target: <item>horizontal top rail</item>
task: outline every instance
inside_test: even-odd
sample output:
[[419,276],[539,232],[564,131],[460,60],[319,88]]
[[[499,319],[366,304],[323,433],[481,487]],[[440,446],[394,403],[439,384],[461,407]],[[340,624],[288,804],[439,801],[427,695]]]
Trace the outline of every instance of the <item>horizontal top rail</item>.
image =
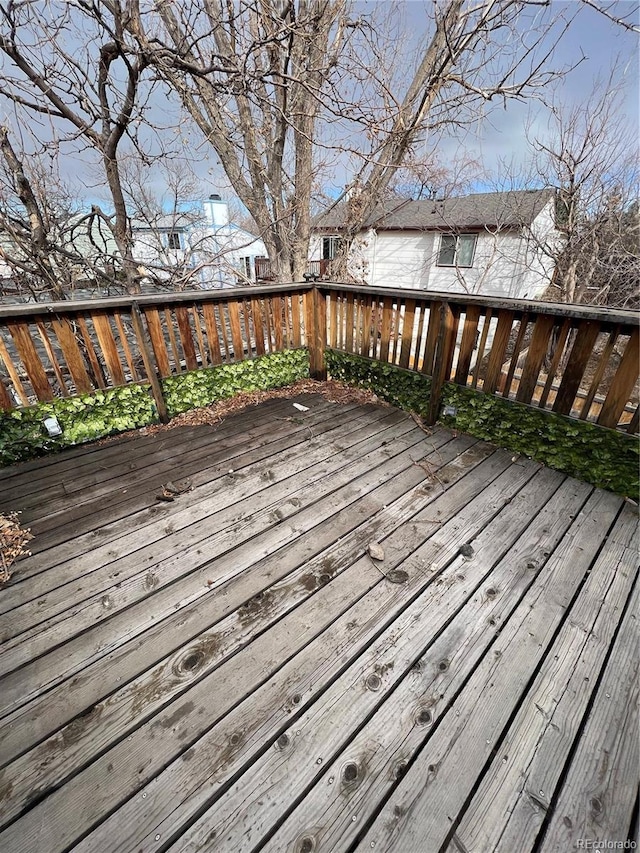
[[309,282],[275,284],[208,290],[194,290],[178,292],[167,292],[150,295],[127,295],[75,301],[41,302],[13,304],[4,306],[0,305],[0,319],[85,311],[106,311],[122,308],[127,309],[135,305],[142,307],[149,307],[171,305],[182,303],[204,303],[282,294],[298,293],[310,290],[314,284]]
[[640,318],[636,312],[593,307],[420,290],[360,286],[337,282],[318,281],[116,297],[92,300],[0,306],[0,411],[136,382],[151,382],[160,409],[162,380],[192,370],[307,346],[312,376],[321,379],[325,375],[325,349],[340,350],[431,376],[432,419],[438,416],[444,384],[449,383],[636,435],[640,419],[639,399]]
[[592,306],[488,296],[473,294],[442,292],[418,289],[374,287],[321,281],[315,283],[321,292],[350,292],[364,296],[371,295],[401,299],[408,299],[426,301],[445,302],[451,305],[470,305],[506,309],[516,312],[543,314],[627,325],[640,326],[640,314],[631,310],[609,309],[598,306]]
[[14,304],[0,307],[0,319],[92,310],[129,308],[135,304],[142,307],[194,302],[214,302],[265,295],[265,296],[308,291],[315,286],[322,292],[351,292],[355,294],[439,302],[445,302],[451,305],[473,305],[536,314],[543,314],[635,326],[640,326],[640,313],[631,310],[609,309],[602,307],[497,297],[472,294],[442,292],[403,288],[387,288],[322,281],[318,282],[298,282],[218,289],[160,293],[152,295],[130,295],[89,300]]

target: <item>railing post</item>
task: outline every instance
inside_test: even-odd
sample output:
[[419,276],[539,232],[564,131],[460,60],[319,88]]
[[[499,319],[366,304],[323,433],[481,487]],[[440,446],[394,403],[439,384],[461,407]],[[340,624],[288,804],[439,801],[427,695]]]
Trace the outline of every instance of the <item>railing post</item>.
[[454,333],[454,315],[448,302],[441,302],[439,308],[439,321],[434,360],[434,364],[428,412],[426,422],[429,426],[435,424],[438,418],[442,401],[442,391],[444,384],[449,378],[453,356],[453,350],[455,342]]
[[131,307],[131,311],[132,325],[151,387],[161,423],[167,423],[169,418],[159,376],[159,371],[152,350],[149,346],[143,323],[141,311],[138,304],[134,302]]
[[305,293],[305,312],[307,345],[310,355],[310,374],[312,379],[326,380],[326,369],[324,359],[324,355],[326,344],[326,298],[320,290],[315,286]]

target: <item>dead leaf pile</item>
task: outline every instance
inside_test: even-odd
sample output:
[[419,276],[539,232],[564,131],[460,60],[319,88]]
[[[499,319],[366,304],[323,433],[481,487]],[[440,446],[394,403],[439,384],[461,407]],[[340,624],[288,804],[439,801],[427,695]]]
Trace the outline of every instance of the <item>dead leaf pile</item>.
[[172,502],[176,496],[183,494],[192,490],[193,488],[192,482],[190,478],[185,479],[174,483],[170,481],[162,485],[160,493],[156,497],[158,500]]
[[219,424],[227,417],[251,406],[256,406],[271,399],[289,399],[304,394],[318,394],[329,402],[346,403],[388,405],[371,391],[352,387],[334,380],[320,381],[305,379],[283,388],[266,391],[242,392],[231,398],[219,401],[209,406],[191,410],[177,416],[165,425],[160,424],[147,426],[139,430],[108,437],[96,443],[100,444],[109,443],[127,436],[144,435],[154,435],[174,428]]
[[24,545],[33,538],[31,531],[20,526],[17,512],[7,514],[0,514],[0,583],[8,581],[11,576],[10,569],[14,562],[22,556],[27,556],[31,553]]

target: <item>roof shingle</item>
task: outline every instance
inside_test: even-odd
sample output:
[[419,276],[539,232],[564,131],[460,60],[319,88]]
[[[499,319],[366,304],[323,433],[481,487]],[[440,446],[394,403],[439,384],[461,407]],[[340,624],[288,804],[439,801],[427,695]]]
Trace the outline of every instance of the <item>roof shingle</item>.
[[[553,187],[540,190],[526,190],[475,194],[462,197],[454,197],[443,200],[394,200],[378,206],[367,220],[364,227],[379,230],[443,230],[480,229],[486,227],[515,227],[531,224],[555,193]],[[319,230],[340,231],[344,219],[344,201],[316,218],[315,227]]]

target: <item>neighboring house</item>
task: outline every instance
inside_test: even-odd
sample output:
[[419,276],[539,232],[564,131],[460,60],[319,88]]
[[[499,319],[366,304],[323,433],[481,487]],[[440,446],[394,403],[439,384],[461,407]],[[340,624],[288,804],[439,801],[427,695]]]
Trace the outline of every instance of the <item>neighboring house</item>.
[[[463,292],[515,298],[538,298],[550,284],[554,269],[553,252],[561,238],[555,222],[555,189],[549,189],[477,194],[444,200],[402,201],[395,200],[377,208],[351,246],[349,256],[349,271],[355,279],[373,286],[391,286],[443,292]],[[309,257],[327,259],[334,258],[341,239],[344,203],[340,203],[316,219]]]
[[230,287],[255,280],[255,259],[266,254],[264,243],[249,232],[229,221],[228,204],[218,195],[211,195],[199,210],[160,215],[149,221],[135,220],[132,224],[134,239],[134,255],[149,272],[149,278],[167,279],[171,276],[189,283],[197,282],[202,288]]
[[[114,264],[118,256],[118,250],[110,230],[100,218],[91,211],[82,211],[59,219],[48,234],[48,238],[60,251],[49,254],[49,261],[59,274],[58,280],[66,288],[84,297],[103,287],[104,283],[98,273],[113,275]],[[24,283],[21,279],[21,262],[32,267],[28,234],[17,232],[9,233],[0,229],[0,296],[18,297],[24,292]]]

